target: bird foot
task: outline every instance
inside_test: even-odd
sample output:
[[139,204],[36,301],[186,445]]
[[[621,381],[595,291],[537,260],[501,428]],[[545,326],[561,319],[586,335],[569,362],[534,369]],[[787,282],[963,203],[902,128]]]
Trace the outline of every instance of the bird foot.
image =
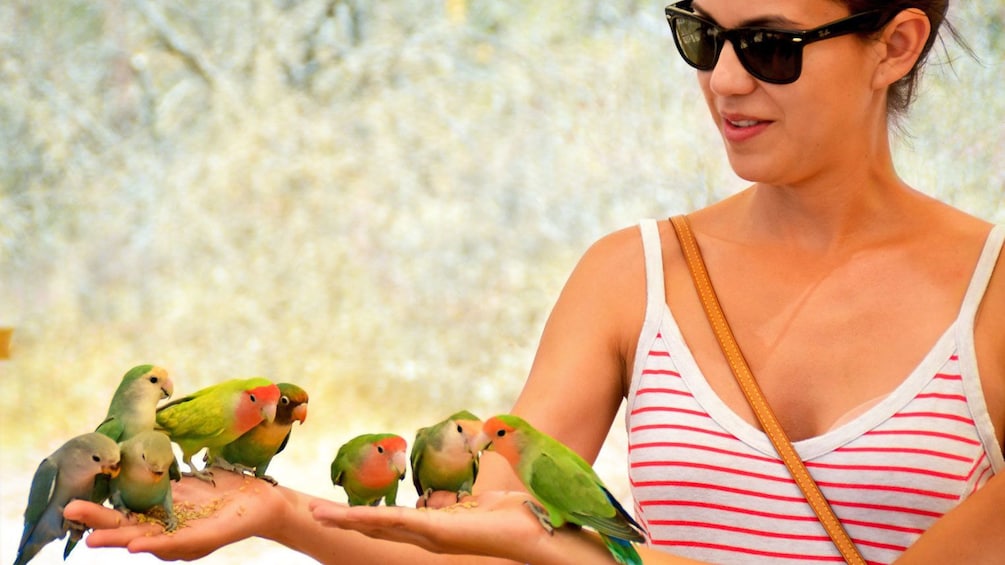
[[254,469],[243,465],[231,463],[219,457],[212,460],[209,464],[209,466],[221,469],[225,471],[243,474],[254,474]]
[[549,514],[544,508],[537,503],[531,500],[527,500],[523,502],[537,518],[539,522],[542,526],[549,534],[553,535],[555,529],[551,522]]
[[169,514],[164,522],[164,529],[166,533],[171,533],[177,530],[179,523],[177,517],[172,514]]
[[193,468],[191,471],[183,473],[182,472],[183,476],[194,477],[200,480],[211,483],[214,487],[216,486],[212,471],[208,470],[203,470],[201,471]]

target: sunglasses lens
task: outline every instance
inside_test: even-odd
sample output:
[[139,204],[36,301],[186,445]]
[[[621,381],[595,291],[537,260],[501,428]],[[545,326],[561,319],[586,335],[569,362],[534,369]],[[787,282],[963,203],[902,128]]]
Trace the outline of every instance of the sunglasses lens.
[[718,38],[714,29],[700,20],[688,18],[678,17],[671,20],[671,26],[678,49],[685,60],[694,67],[701,70],[711,70],[715,64],[719,49]]
[[798,78],[801,64],[801,48],[786,38],[763,30],[758,30],[742,36],[733,48],[737,50],[738,56],[749,72],[756,77],[767,82],[782,83],[792,82]]

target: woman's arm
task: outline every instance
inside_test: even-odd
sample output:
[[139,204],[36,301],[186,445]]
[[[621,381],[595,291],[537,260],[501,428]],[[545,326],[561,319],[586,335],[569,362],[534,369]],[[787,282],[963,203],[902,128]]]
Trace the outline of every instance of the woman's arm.
[[530,373],[512,410],[542,431],[562,441],[588,461],[594,461],[611,427],[615,415],[628,390],[634,352],[645,313],[645,269],[639,229],[632,227],[611,234],[597,241],[583,256],[568,279],[545,325]]
[[1005,476],[1000,473],[966,500],[941,518],[918,539],[895,563],[899,565],[933,565],[951,563],[965,563],[969,565],[996,564],[1001,563],[1005,547]]
[[[530,498],[526,493],[495,491],[455,507],[438,510],[421,510],[399,507],[348,507],[326,503],[313,504],[315,518],[324,524],[337,528],[351,528],[377,538],[413,544],[438,553],[488,553],[507,557],[521,563],[540,565],[608,565],[616,562],[598,536],[590,531],[565,527],[557,529],[549,535],[523,503]],[[643,547],[636,547],[647,565],[695,565],[699,562],[659,552]]]

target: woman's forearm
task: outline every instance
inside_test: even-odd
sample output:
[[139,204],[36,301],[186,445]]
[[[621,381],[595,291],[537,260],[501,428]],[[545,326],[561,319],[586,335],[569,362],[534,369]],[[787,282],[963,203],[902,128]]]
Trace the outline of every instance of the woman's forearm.
[[466,555],[453,555],[435,554],[415,545],[372,538],[352,530],[323,525],[312,517],[310,503],[315,497],[290,489],[275,487],[281,489],[287,505],[283,516],[277,518],[276,527],[262,536],[327,564],[366,564],[379,563],[417,565],[459,565],[475,563],[489,565],[511,565],[513,561]]

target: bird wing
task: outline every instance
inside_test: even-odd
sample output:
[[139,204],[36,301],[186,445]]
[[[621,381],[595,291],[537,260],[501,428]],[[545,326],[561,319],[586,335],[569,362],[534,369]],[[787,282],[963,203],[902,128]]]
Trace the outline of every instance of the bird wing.
[[425,447],[427,443],[427,435],[430,428],[420,428],[416,434],[415,440],[410,453],[410,462],[411,466],[413,483],[419,496],[424,496],[424,488],[420,480],[419,474],[424,456]]
[[223,433],[230,419],[227,412],[227,404],[220,397],[203,394],[196,394],[173,401],[158,408],[156,417],[157,425],[167,432],[176,442],[179,438],[192,437],[212,438]]
[[109,416],[102,422],[98,426],[94,431],[104,435],[116,441],[117,442],[121,440],[125,429],[121,420],[115,416]]
[[620,539],[642,540],[641,534],[632,527],[633,521],[604,486],[589,466],[579,464],[580,458],[573,453],[563,456],[555,456],[543,450],[534,460],[529,488],[534,496],[547,507],[558,510],[565,520],[592,528],[597,531]]
[[30,488],[27,506],[25,512],[25,527],[22,538],[22,545],[29,537],[32,531],[39,522],[50,502],[55,491],[59,467],[47,457],[42,461],[34,474]]

